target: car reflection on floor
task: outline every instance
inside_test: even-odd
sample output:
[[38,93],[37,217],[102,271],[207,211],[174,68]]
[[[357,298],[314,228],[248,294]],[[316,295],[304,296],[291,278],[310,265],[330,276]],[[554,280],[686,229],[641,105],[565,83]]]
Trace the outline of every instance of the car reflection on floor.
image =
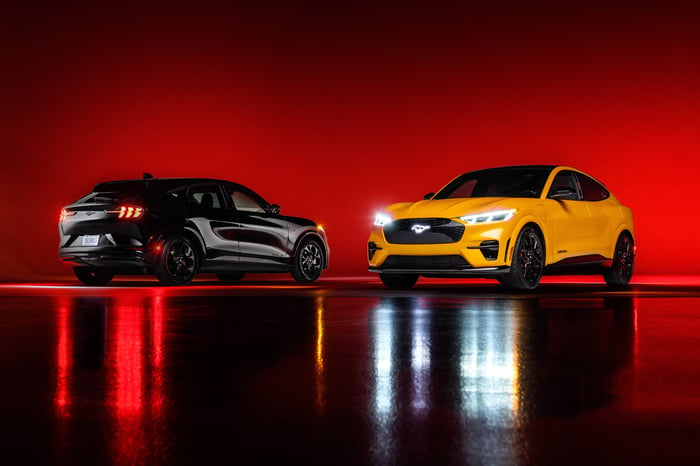
[[[99,462],[152,462],[177,457],[186,462],[198,460],[214,461],[233,449],[241,462],[258,461],[261,457],[319,463],[341,457],[349,464],[433,462],[444,464],[520,462],[541,454],[539,442],[525,435],[531,422],[543,418],[569,418],[607,407],[614,413],[626,408],[637,350],[635,297],[580,298],[536,297],[518,299],[459,297],[194,296],[153,293],[147,289],[114,294],[108,297],[62,296],[53,299],[52,312],[37,313],[39,325],[53,330],[53,410],[39,415],[56,419],[56,432],[48,440],[52,455],[70,461],[89,456]],[[3,399],[19,399],[31,404],[31,394],[16,390]],[[27,348],[16,348],[20,362]],[[36,371],[28,361],[22,370]]]

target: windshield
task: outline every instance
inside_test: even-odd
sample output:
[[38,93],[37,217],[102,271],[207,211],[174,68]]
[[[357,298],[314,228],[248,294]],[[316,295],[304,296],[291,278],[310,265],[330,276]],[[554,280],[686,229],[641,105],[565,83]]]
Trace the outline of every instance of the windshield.
[[519,166],[517,167],[507,167],[481,170],[465,173],[451,182],[434,196],[433,199],[463,198],[478,197],[502,197],[539,198],[548,176],[554,167],[550,166]]

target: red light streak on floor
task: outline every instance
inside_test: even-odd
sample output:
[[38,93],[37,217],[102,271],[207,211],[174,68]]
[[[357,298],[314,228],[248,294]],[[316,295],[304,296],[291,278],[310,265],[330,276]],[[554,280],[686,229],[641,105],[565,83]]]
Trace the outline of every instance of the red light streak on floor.
[[115,432],[112,445],[114,457],[124,464],[134,464],[144,457],[145,442],[142,422],[143,414],[144,380],[143,341],[142,316],[143,308],[139,304],[126,300],[116,300],[112,313],[107,313],[114,317],[114,336],[109,339],[114,345],[109,349],[112,381],[109,386],[112,391],[109,395],[111,401],[112,415],[115,421]]
[[70,308],[68,302],[64,299],[59,299],[56,316],[57,323],[56,366],[56,388],[54,402],[59,418],[70,417],[70,383],[72,367],[72,336],[69,326],[70,322]]
[[162,413],[163,407],[165,402],[164,387],[165,381],[164,377],[163,364],[164,328],[164,319],[163,298],[160,294],[153,298],[150,314],[151,358],[150,357],[151,367],[151,394],[150,398],[151,402],[151,408],[159,418]]

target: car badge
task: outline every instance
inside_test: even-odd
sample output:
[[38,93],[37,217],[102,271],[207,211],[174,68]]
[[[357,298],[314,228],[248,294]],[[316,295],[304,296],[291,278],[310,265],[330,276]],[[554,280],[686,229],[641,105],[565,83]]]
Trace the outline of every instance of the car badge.
[[96,212],[94,211],[87,211],[84,213],[88,216],[90,216],[94,214]]
[[416,234],[420,234],[427,230],[431,228],[429,225],[424,225],[416,224],[411,227],[411,228]]

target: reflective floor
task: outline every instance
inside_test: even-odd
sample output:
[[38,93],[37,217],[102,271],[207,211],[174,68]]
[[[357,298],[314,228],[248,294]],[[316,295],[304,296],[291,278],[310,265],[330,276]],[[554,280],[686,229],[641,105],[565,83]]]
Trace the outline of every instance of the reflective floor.
[[268,286],[256,282],[224,287],[206,281],[189,288],[161,288],[147,282],[123,282],[114,287],[91,288],[63,285],[0,285],[0,450],[4,464],[397,464],[699,464],[700,458],[700,286],[640,285],[627,292],[612,293],[598,284],[576,285],[546,284],[534,294],[510,295],[494,284],[422,284],[410,292],[391,292],[368,280],[299,287],[287,281]]

